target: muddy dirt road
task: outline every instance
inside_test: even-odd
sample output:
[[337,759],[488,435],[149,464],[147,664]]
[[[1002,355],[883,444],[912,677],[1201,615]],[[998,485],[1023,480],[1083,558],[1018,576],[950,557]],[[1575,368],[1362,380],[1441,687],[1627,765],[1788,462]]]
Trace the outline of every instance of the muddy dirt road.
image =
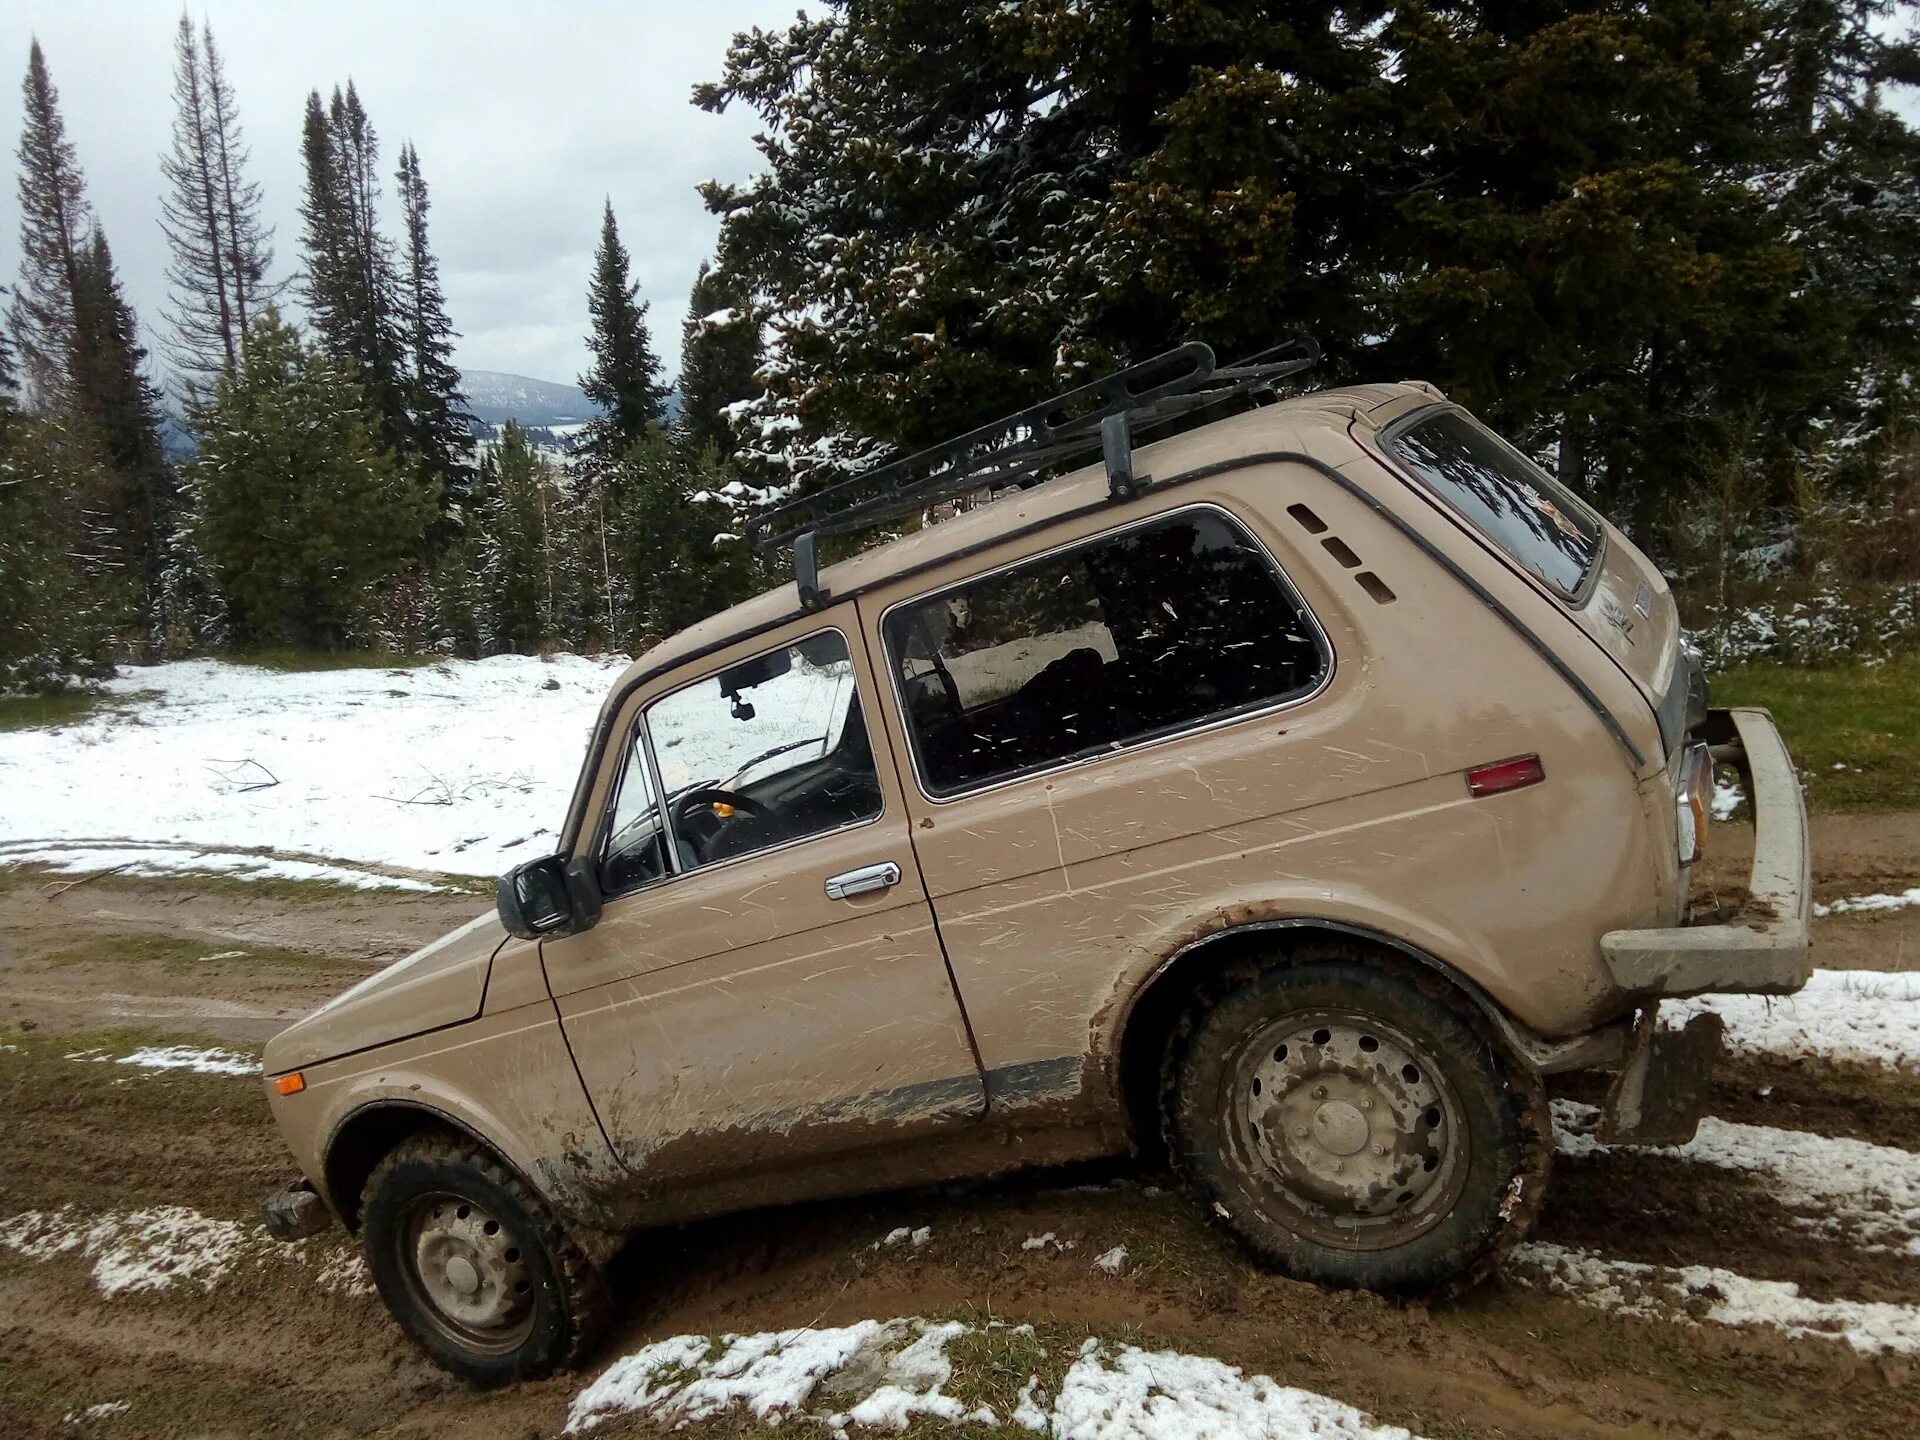
[[[619,1358],[666,1337],[801,1329],[830,1338],[852,1322],[918,1316],[952,1321],[945,1391],[976,1419],[903,1414],[915,1435],[1015,1433],[1021,1396],[1058,1394],[1086,1340],[1215,1358],[1429,1437],[1774,1436],[1909,1439],[1920,1432],[1920,1059],[1888,1065],[1752,1048],[1723,1067],[1709,1123],[1685,1153],[1610,1153],[1592,1144],[1582,1091],[1565,1096],[1555,1180],[1535,1241],[1502,1277],[1461,1301],[1432,1309],[1322,1292],[1256,1272],[1158,1176],[1112,1167],[756,1214],[642,1238],[617,1263],[620,1318],[587,1372],[501,1394],[471,1395],[420,1360],[387,1319],[344,1237],[272,1246],[253,1219],[257,1197],[288,1170],[248,1065],[277,1026],[486,906],[484,896],[381,896],[286,884],[103,877],[54,893],[64,878],[0,870],[0,1437],[552,1436],[588,1416],[581,1392]],[[1920,885],[1920,815],[1826,820],[1815,835],[1822,900]],[[1920,909],[1820,921],[1821,964],[1851,970],[1920,970]],[[595,1436],[662,1433],[691,1411],[667,1403],[600,1423]],[[761,1434],[767,1425],[736,1409],[688,1433]],[[661,1383],[663,1395],[713,1363],[696,1344]],[[1173,1419],[1108,1435],[1195,1435]],[[1140,1413],[1173,1403],[1146,1383]],[[1906,993],[1853,988],[1854,1004]],[[789,1419],[790,1433],[826,1434],[814,1421]]]

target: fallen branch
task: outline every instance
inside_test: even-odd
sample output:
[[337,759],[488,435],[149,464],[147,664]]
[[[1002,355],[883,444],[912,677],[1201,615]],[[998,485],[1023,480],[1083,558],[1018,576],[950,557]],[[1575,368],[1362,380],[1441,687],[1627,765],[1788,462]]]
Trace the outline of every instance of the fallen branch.
[[48,898],[56,898],[71,890],[103,876],[126,870],[139,863],[136,859],[109,868],[87,874],[78,879],[62,883],[51,883],[42,887],[42,893]]

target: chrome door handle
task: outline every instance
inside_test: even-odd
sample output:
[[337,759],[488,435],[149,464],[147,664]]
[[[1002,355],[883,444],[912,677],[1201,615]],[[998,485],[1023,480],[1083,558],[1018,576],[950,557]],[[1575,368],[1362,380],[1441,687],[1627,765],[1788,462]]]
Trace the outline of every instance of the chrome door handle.
[[838,900],[889,888],[898,883],[903,876],[899,864],[889,861],[866,866],[829,877],[825,882],[825,890],[828,898]]

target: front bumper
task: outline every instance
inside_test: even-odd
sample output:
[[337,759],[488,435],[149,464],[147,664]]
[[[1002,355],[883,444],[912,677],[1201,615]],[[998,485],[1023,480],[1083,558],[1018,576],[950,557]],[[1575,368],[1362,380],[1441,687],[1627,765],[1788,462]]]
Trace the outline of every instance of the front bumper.
[[1713,748],[1714,758],[1734,763],[1741,775],[1754,812],[1756,832],[1748,898],[1733,918],[1722,923],[1608,932],[1601,940],[1603,957],[1615,983],[1632,997],[1652,1000],[1724,992],[1786,994],[1801,990],[1811,974],[1809,923],[1811,911],[1810,853],[1804,799],[1790,757],[1769,712],[1755,707],[1710,711],[1702,736]]

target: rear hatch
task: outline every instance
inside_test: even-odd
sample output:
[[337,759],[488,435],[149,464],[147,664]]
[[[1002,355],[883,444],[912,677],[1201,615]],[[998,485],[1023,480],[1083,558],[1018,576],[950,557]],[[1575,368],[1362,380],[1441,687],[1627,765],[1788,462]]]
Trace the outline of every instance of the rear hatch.
[[1429,401],[1413,406],[1395,405],[1398,416],[1371,415],[1355,421],[1354,438],[1385,458],[1416,490],[1545,590],[1640,689],[1657,715],[1669,750],[1676,743],[1686,709],[1687,667],[1680,666],[1681,639],[1674,597],[1658,569],[1625,536],[1524,455],[1456,406]]

